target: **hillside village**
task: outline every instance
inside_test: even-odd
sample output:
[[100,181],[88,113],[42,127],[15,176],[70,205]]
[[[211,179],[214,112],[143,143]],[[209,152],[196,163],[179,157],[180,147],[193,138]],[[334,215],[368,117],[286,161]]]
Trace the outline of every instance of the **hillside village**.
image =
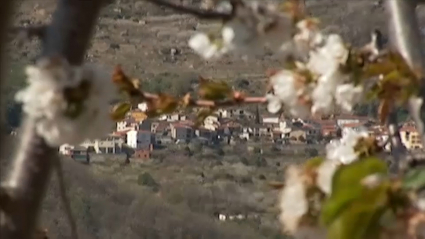
[[[369,117],[343,114],[325,118],[314,117],[306,119],[299,119],[265,113],[260,113],[259,109],[252,111],[244,109],[219,109],[212,115],[207,117],[199,127],[195,123],[196,115],[181,113],[166,115],[153,119],[148,119],[144,113],[144,105],[140,104],[137,108],[128,113],[125,119],[116,123],[116,128],[105,138],[93,141],[87,141],[80,145],[62,145],[59,150],[61,154],[72,156],[83,156],[90,153],[99,154],[125,154],[132,158],[138,160],[149,159],[153,150],[166,148],[170,145],[177,144],[185,144],[196,142],[206,145],[218,145],[222,144],[235,145],[242,141],[249,142],[265,142],[277,145],[323,145],[345,134],[347,130],[368,131],[370,136],[375,137],[379,141],[383,143],[389,138],[387,129],[378,124],[375,119]],[[408,150],[422,150],[422,145],[417,130],[413,121],[408,120],[400,124],[400,130],[402,141]]]
[[[243,85],[238,87],[250,94],[258,94],[261,90],[265,70],[282,65],[280,60],[270,56],[244,60],[227,57],[217,62],[204,62],[187,47],[187,39],[197,32],[215,29],[217,24],[200,21],[193,17],[179,14],[141,1],[121,0],[109,6],[102,11],[87,57],[87,61],[100,63],[106,67],[113,67],[118,64],[123,65],[131,75],[137,76],[147,84],[152,84],[153,91],[164,88],[173,89],[176,94],[180,93],[183,84],[199,74],[216,79],[228,79],[230,85]],[[384,141],[387,137],[386,131],[373,119],[350,115],[340,115],[330,119],[294,119],[259,113],[255,111],[232,109],[218,111],[215,116],[208,117],[200,127],[196,129],[193,115],[180,113],[156,119],[146,119],[141,109],[134,109],[124,121],[117,123],[115,129],[111,129],[111,134],[102,139],[80,145],[63,145],[60,149],[61,154],[72,155],[91,153],[104,154],[130,154],[133,159],[150,158],[153,151],[175,144],[199,141],[208,144],[235,144],[242,140],[250,142],[270,142],[277,145],[312,145],[323,144],[335,138],[339,131],[343,133],[348,128],[365,128],[373,135]],[[334,32],[338,33],[355,45],[361,45],[367,42],[371,31],[378,27],[385,35],[386,21],[384,10],[379,1],[338,1],[332,0],[322,1],[308,0],[305,4],[311,14],[320,18],[326,27],[325,32]],[[23,1],[16,19],[16,25],[42,24],[48,21],[55,1]],[[21,62],[26,62],[36,57],[39,47],[38,41],[33,40],[21,46],[14,42],[10,50],[11,59]],[[421,148],[414,124],[409,121],[401,124],[403,141],[408,149]],[[197,7],[202,1],[188,1],[182,1]],[[419,8],[419,20],[423,22],[422,12]]]

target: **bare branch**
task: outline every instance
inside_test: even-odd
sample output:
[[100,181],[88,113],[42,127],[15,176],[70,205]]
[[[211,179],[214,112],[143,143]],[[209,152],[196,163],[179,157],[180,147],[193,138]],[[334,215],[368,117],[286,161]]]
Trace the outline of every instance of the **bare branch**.
[[71,238],[76,239],[78,239],[78,233],[76,221],[73,215],[69,198],[68,197],[66,190],[61,159],[58,158],[55,169],[58,179],[60,194],[61,199],[65,212],[66,215],[71,228]]
[[[42,200],[52,171],[55,163],[58,159],[58,149],[49,147],[43,139],[36,134],[35,127],[35,119],[27,118],[24,123],[22,131],[22,136],[13,165],[12,169],[5,183],[6,186],[13,192],[12,195],[15,206],[13,212],[4,215],[7,221],[7,226],[0,226],[2,238],[9,239],[27,239],[31,238],[35,230]],[[59,55],[67,59],[70,64],[74,65],[78,65],[82,63],[86,49],[88,45],[94,25],[96,22],[98,14],[104,2],[103,0],[94,0],[90,1],[80,0],[60,0],[53,16],[52,22],[47,29],[45,33],[45,41],[43,41],[43,57],[51,57]],[[2,2],[2,11],[4,8],[4,2]]]
[[[188,105],[190,107],[226,107],[239,105],[248,104],[263,104],[267,102],[267,99],[264,97],[244,97],[239,100],[231,99],[221,101],[203,100],[191,100]],[[151,100],[155,100],[159,98],[159,95],[147,92],[141,92],[142,95],[143,93],[143,98],[148,101]]]
[[[396,0],[386,0],[386,5],[389,16],[389,26],[391,35],[390,39],[393,47],[398,50],[405,59],[412,69],[419,70],[424,74],[424,61],[421,41],[418,22],[417,23],[416,10],[416,1]],[[422,142],[425,143],[425,130],[423,110],[423,100],[425,97],[425,86],[423,86],[421,92],[422,90],[422,98],[412,98],[409,102],[409,109],[410,113],[414,119],[422,138]]]
[[37,136],[34,129],[35,123],[31,119],[27,119],[24,123],[23,130],[25,133],[21,139],[21,144],[12,165],[12,170],[4,185],[9,190],[11,199],[14,206],[12,212],[5,215],[7,221],[7,225],[2,225],[0,233],[6,238],[28,238],[32,235],[35,228],[41,204],[45,191],[55,157],[57,157],[57,150],[47,147],[43,139]]
[[393,110],[393,112],[389,114],[388,121],[388,126],[389,138],[391,146],[391,152],[394,158],[394,161],[392,165],[391,171],[395,173],[399,171],[400,165],[400,161],[405,158],[407,150],[401,140],[401,138],[397,121],[397,114],[395,110]]
[[[3,86],[5,81],[6,74],[5,67],[6,60],[5,62],[3,53],[5,52],[6,38],[7,34],[6,33],[6,29],[9,23],[12,9],[13,0],[5,0],[1,2],[0,13],[0,90]],[[5,129],[3,128],[5,124],[4,112],[5,108],[4,107],[0,109],[0,129],[1,139],[0,137],[1,142],[5,142]],[[0,146],[0,161],[2,161],[3,153],[3,143]],[[3,100],[4,100],[2,96],[0,96],[0,107],[4,106],[3,105]]]
[[177,12],[188,14],[195,16],[200,19],[215,20],[225,20],[230,19],[233,15],[233,13],[225,13],[207,10],[205,10],[194,8],[189,7],[178,4],[172,3],[166,0],[145,0],[143,1],[149,2],[158,6],[163,6],[171,9]]

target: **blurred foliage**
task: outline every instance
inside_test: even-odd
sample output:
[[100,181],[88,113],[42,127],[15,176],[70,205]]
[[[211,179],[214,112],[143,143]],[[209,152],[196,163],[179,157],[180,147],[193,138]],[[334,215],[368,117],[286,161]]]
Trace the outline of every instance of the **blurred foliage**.
[[332,193],[329,199],[325,203],[323,207],[321,218],[323,222],[328,228],[328,238],[337,238],[341,239],[356,238],[376,238],[376,230],[379,230],[379,221],[375,219],[383,212],[387,205],[387,191],[389,184],[382,183],[375,187],[366,187],[362,182],[363,179],[371,175],[387,175],[387,168],[385,162],[377,158],[372,158],[363,159],[348,165],[341,166],[335,174],[332,181]]

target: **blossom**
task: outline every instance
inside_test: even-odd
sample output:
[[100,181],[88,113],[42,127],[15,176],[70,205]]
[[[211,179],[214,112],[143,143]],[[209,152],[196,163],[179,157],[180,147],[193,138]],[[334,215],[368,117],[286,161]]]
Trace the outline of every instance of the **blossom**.
[[292,71],[286,70],[282,70],[270,77],[270,83],[273,90],[273,94],[269,94],[265,97],[268,99],[268,104],[267,108],[270,113],[276,113],[281,110],[284,105],[289,111],[292,115],[299,117],[307,117],[310,113],[310,109],[306,102],[300,100],[305,93],[304,90],[307,88],[301,86],[303,81],[303,76],[300,75]]
[[270,83],[274,93],[267,96],[269,100],[268,109],[271,113],[277,113],[281,108],[285,104],[289,105],[293,105],[297,98],[297,91],[295,88],[295,75],[292,71],[286,70],[282,70],[270,77]]
[[282,103],[280,99],[276,96],[273,94],[267,94],[266,97],[268,103],[267,105],[267,109],[270,113],[275,114],[279,112],[282,108]]
[[188,43],[189,47],[193,49],[196,53],[200,55],[205,59],[211,59],[218,58],[224,54],[228,51],[227,47],[225,46],[220,47],[217,43],[214,43],[208,35],[203,33],[198,33],[191,38]]
[[253,1],[238,5],[234,15],[223,26],[220,35],[216,37],[220,42],[220,47],[216,44],[212,43],[210,38],[205,33],[198,33],[189,40],[189,46],[198,54],[207,59],[220,57],[230,51],[234,51],[246,55],[256,55],[263,54],[266,47],[276,52],[286,42],[291,42],[295,27],[289,16],[278,11],[275,4],[267,4],[257,1]]
[[103,70],[91,65],[86,65],[75,67],[71,66],[63,59],[42,59],[34,66],[28,66],[26,70],[28,86],[23,89],[16,94],[16,101],[23,103],[23,111],[36,122],[36,131],[50,146],[55,147],[64,144],[78,144],[87,139],[94,139],[102,137],[108,133],[114,126],[109,114],[109,102],[114,99],[116,92],[110,78]]
[[322,76],[323,77],[319,78],[318,83],[314,90],[313,89],[312,96],[313,104],[312,109],[313,113],[322,113],[327,114],[331,113],[334,109],[334,92],[336,88],[336,80],[337,78],[333,76],[331,71],[331,74]]
[[334,174],[337,170],[340,165],[341,164],[337,161],[333,160],[326,160],[318,167],[317,172],[317,180],[316,178],[317,185],[320,189],[323,192],[328,195],[330,195],[332,190],[332,181]]
[[345,64],[348,58],[349,54],[349,50],[345,45],[342,39],[339,35],[335,34],[330,34],[324,41],[324,45],[320,47],[311,50],[309,58],[307,65],[310,70],[314,73],[318,75],[324,75],[330,72],[334,72],[338,70],[341,65]]
[[326,146],[326,155],[327,159],[336,161],[345,164],[349,164],[357,160],[358,156],[354,148],[358,142],[359,139],[366,137],[368,137],[368,133],[364,131],[347,130],[346,132],[340,140],[332,141]]
[[306,186],[304,183],[303,177],[301,169],[296,166],[290,165],[286,171],[286,175],[285,186],[280,195],[280,208],[281,212],[279,218],[282,224],[286,231],[292,233],[296,232],[302,217],[304,215],[308,212],[308,202],[306,196]]
[[350,84],[346,84],[338,85],[336,89],[335,98],[336,102],[340,107],[343,110],[347,112],[351,112],[354,106],[361,101],[363,96],[364,96],[364,89],[362,85],[356,86],[354,84],[348,83]]
[[294,35],[293,40],[290,45],[288,44],[284,45],[280,50],[285,51],[291,50],[289,47],[292,47],[292,50],[293,55],[303,58],[312,50],[324,44],[325,36],[321,32],[317,26],[317,22],[313,19],[305,19],[297,23],[296,27],[298,32]]

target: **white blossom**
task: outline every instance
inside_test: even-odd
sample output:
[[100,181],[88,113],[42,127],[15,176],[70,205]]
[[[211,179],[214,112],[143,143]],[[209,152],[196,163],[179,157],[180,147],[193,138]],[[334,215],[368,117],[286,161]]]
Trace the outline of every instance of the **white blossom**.
[[346,132],[340,140],[333,141],[329,143],[326,147],[326,155],[327,159],[336,161],[340,162],[344,164],[349,164],[357,160],[358,156],[354,149],[360,138],[368,137],[368,133],[364,131],[356,131],[351,129],[346,131]]
[[340,165],[341,165],[338,161],[332,160],[326,160],[318,167],[317,172],[317,185],[320,189],[323,192],[328,195],[330,195],[332,191],[332,181],[334,174],[337,170]]
[[252,42],[255,42],[256,35],[256,31],[243,22],[242,21],[241,19],[235,18],[234,20],[230,21],[223,26],[222,30],[222,34],[223,40],[226,45],[232,46],[232,48],[243,47],[248,45]]
[[[273,105],[277,105],[277,101],[280,102],[280,105],[293,105],[297,98],[297,90],[295,87],[295,75],[292,71],[286,70],[282,70],[270,77],[270,83],[272,86],[274,98],[270,96],[269,97]],[[271,110],[272,113],[276,113],[278,111]],[[270,107],[276,109],[278,107]]]
[[299,97],[303,94],[302,89],[297,89],[296,85],[298,80],[300,76],[293,72],[288,70],[282,70],[270,77],[270,82],[272,86],[273,90],[273,94],[266,95],[268,102],[267,109],[272,113],[276,113],[281,110],[283,106],[290,111],[291,114],[298,117],[304,117],[308,116],[310,112],[310,108],[299,100]]
[[296,27],[298,31],[293,38],[293,40],[288,44],[283,45],[281,49],[283,51],[292,51],[293,55],[303,58],[312,50],[324,44],[325,36],[321,32],[317,26],[317,24],[314,20],[310,19],[306,19],[297,23]]
[[336,103],[339,105],[341,109],[347,112],[351,112],[352,111],[354,106],[361,101],[364,95],[364,90],[363,86],[359,85],[360,86],[356,86],[353,84],[343,84],[337,86],[335,96]]
[[312,111],[313,113],[317,113],[330,114],[334,109],[334,94],[336,87],[336,76],[335,78],[331,71],[330,73],[332,74],[326,75],[325,75],[319,78],[318,83],[316,87],[313,91],[312,94],[312,98],[313,102]]
[[317,26],[316,22],[313,21],[315,20],[310,19],[306,19],[297,23],[297,25],[298,33],[294,36],[294,40],[297,41],[302,41],[307,43],[310,48],[314,48],[318,46],[324,42],[324,35],[322,34]]
[[201,55],[204,59],[217,58],[225,54],[229,51],[234,51],[237,53],[245,55],[255,55],[264,54],[266,48],[276,51],[286,42],[291,42],[295,27],[290,17],[278,11],[275,4],[269,4],[257,1],[253,1],[238,5],[234,16],[224,24],[221,30],[221,34],[218,38],[221,42],[220,47],[216,44],[212,43],[210,38],[206,34],[200,33],[192,37],[189,41],[189,45],[196,53]]
[[286,170],[285,181],[285,186],[280,195],[280,208],[281,212],[279,218],[285,230],[293,234],[297,229],[302,216],[306,214],[308,210],[308,202],[306,196],[306,187],[304,183],[301,169],[296,166],[292,165]]
[[326,37],[325,44],[322,46],[311,51],[310,52],[309,60],[307,64],[309,69],[314,73],[318,75],[324,75],[330,72],[334,72],[338,70],[341,64],[345,64],[347,60],[349,54],[349,50],[345,45],[342,39],[339,35],[333,34]]
[[205,59],[215,59],[220,57],[228,51],[228,50],[225,45],[220,47],[217,43],[213,42],[208,35],[203,33],[200,33],[195,35],[190,39],[188,43],[189,47],[193,49],[196,53],[200,55]]
[[282,103],[280,99],[276,96],[273,94],[267,94],[266,97],[268,103],[267,105],[267,109],[270,113],[275,114],[279,112],[282,108]]
[[[113,123],[109,115],[109,108],[110,101],[114,99],[116,91],[110,77],[102,70],[90,65],[85,65],[77,67],[70,66],[64,59],[42,59],[34,66],[28,66],[26,70],[28,86],[23,89],[16,94],[16,101],[23,103],[23,110],[28,116],[36,121],[36,131],[49,145],[54,147],[64,144],[78,144],[87,139],[96,139],[104,136],[113,128]],[[65,95],[65,91],[80,85],[84,81],[88,81],[88,97],[83,101],[81,112],[73,118],[65,114],[66,110],[70,105]]]

